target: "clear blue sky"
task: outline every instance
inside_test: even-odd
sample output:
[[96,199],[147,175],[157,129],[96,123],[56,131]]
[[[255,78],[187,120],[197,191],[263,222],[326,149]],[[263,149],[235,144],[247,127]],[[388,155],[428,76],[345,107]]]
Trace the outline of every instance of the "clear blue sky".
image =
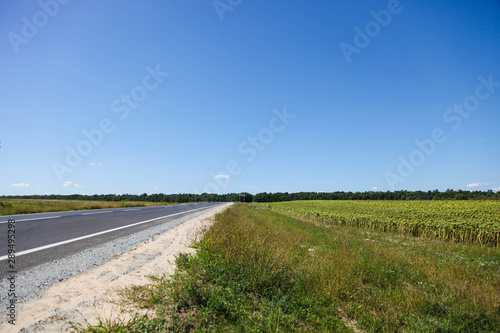
[[43,0],[39,1],[0,1],[0,195],[94,193],[264,192],[468,189],[484,190],[500,188],[500,1],[489,0],[425,1],[250,1],[246,0],[194,1],[113,1]]

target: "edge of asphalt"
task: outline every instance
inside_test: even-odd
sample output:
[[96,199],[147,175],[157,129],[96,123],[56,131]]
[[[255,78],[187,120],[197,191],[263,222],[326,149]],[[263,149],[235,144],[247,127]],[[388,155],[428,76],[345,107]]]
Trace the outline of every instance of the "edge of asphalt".
[[[118,255],[129,251],[138,245],[152,239],[156,236],[174,228],[193,218],[202,214],[210,210],[220,208],[222,205],[211,206],[172,220],[167,223],[162,224],[128,235],[80,252],[61,259],[39,265],[28,270],[17,273],[15,281],[16,304],[22,304],[32,299],[41,297],[47,288],[57,283],[82,273],[94,267],[99,266]],[[0,322],[7,318],[7,313],[6,309],[10,302],[8,292],[11,284],[8,278],[5,278],[0,281],[0,308],[5,309],[4,311],[0,311]]]

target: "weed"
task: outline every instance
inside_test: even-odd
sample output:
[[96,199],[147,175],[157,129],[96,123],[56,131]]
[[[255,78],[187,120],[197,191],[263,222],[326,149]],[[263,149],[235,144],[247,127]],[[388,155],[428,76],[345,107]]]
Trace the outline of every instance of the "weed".
[[120,323],[115,326],[103,323],[88,330],[117,331],[135,331],[140,330],[196,332],[219,331],[235,332],[322,331],[441,332],[469,331],[500,332],[500,248],[468,245],[387,233],[348,226],[324,225],[288,216],[282,213],[243,204],[237,204],[216,217],[216,222],[198,242],[196,255],[181,254],[177,258],[178,269],[170,279],[158,277],[151,286],[133,290],[128,296],[138,304],[155,309],[155,315],[148,317],[144,316],[128,323]]

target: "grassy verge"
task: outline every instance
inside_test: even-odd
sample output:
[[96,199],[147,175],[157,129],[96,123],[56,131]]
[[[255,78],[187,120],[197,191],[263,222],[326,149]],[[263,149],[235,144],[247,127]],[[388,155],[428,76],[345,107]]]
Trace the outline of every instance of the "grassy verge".
[[196,256],[181,255],[177,260],[178,270],[172,278],[158,278],[148,287],[134,287],[123,292],[129,301],[136,306],[155,310],[154,316],[138,316],[127,323],[108,321],[87,329],[92,332],[164,331],[201,332],[209,331],[246,332],[295,331],[437,332],[500,332],[500,248],[459,244],[391,234],[347,226],[323,226],[266,209],[243,205],[236,205],[216,217],[216,222],[197,244],[198,252]]
[[146,202],[124,201],[119,202],[93,201],[69,200],[54,200],[32,199],[0,199],[0,215],[10,215],[36,213],[51,212],[77,210],[99,209],[110,208],[133,207],[138,207],[162,205],[166,205],[171,203],[158,203]]

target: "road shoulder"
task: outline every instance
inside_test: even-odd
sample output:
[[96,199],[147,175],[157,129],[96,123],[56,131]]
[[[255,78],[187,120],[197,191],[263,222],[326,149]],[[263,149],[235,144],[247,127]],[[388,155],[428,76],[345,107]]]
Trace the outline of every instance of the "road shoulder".
[[170,275],[175,271],[174,259],[180,253],[191,253],[195,250],[189,247],[203,228],[209,227],[215,214],[227,208],[231,204],[227,204],[208,211],[166,232],[156,236],[131,250],[116,256],[108,262],[49,287],[39,299],[34,299],[19,305],[15,326],[8,324],[6,320],[0,323],[0,332],[17,332],[24,328],[23,332],[58,332],[70,329],[69,322],[78,323],[84,323],[86,319],[90,324],[96,324],[99,318],[103,319],[116,318],[123,320],[128,320],[132,314],[120,306],[115,291],[130,286],[150,283],[147,277],[151,275]]

